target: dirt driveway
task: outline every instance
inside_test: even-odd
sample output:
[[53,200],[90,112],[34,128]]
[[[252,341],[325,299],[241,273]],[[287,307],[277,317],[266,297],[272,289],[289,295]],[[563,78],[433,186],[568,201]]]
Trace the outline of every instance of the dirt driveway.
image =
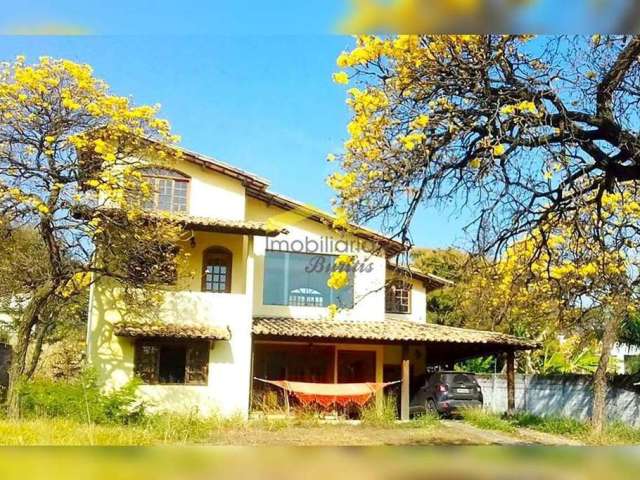
[[484,430],[468,424],[460,420],[441,420],[442,427],[449,429],[459,435],[465,435],[473,444],[484,445],[488,444],[495,445],[551,445],[574,446],[582,445],[580,442],[564,437],[545,433],[525,428],[519,428],[513,433],[490,430]]
[[274,445],[287,446],[294,445],[317,446],[431,445],[577,445],[579,444],[565,438],[524,429],[519,429],[514,434],[480,429],[458,420],[442,420],[438,424],[424,428],[399,425],[391,427],[378,427],[359,424],[325,424],[310,426],[289,426],[285,428],[270,430],[249,428],[227,430],[221,435],[215,435],[206,443],[218,445]]

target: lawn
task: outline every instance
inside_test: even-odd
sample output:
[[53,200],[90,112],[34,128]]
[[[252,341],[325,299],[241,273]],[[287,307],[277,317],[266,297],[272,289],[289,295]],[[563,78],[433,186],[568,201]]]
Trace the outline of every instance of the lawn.
[[425,417],[407,422],[396,422],[381,418],[366,419],[361,422],[326,422],[310,416],[253,419],[248,421],[238,418],[202,417],[174,415],[150,416],[130,425],[106,424],[91,424],[70,418],[34,418],[15,421],[0,418],[0,445],[219,445],[252,446],[267,445],[290,446],[460,445],[492,445],[544,444],[567,445],[573,444],[610,445],[640,445],[640,431],[620,424],[610,424],[602,436],[593,436],[585,423],[558,417],[541,418],[526,414],[506,417],[480,410],[463,411],[463,421],[439,420],[433,417]]
[[306,419],[264,419],[245,422],[237,419],[224,420],[174,416],[165,416],[149,419],[137,425],[90,425],[70,419],[55,418],[12,421],[0,419],[0,445],[185,445],[189,444],[204,445],[308,445],[312,446],[347,445],[367,446],[378,445],[437,445],[448,444],[459,445],[484,443],[442,426],[436,419],[420,420],[400,424],[351,423],[347,422],[327,423]]
[[606,425],[602,434],[598,435],[594,434],[587,422],[565,417],[555,416],[540,417],[527,413],[520,413],[510,417],[478,409],[470,409],[462,411],[462,416],[465,421],[478,428],[505,433],[516,434],[531,430],[558,437],[570,439],[589,445],[640,445],[640,430],[619,422],[613,422]]

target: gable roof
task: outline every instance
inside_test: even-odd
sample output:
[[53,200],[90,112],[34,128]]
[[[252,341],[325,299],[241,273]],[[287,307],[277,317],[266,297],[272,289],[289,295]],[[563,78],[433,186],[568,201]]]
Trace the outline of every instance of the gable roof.
[[206,168],[239,180],[243,185],[248,188],[267,189],[269,185],[269,181],[261,177],[211,157],[180,147],[174,145],[174,149],[182,153],[183,159],[202,166]]
[[[273,205],[286,210],[296,210],[311,220],[321,223],[332,228],[332,224],[335,218],[332,214],[306,205],[280,194],[268,190],[269,184],[268,180],[208,156],[179,147],[174,147],[183,154],[183,159],[228,176],[239,180],[246,189],[246,194],[250,197],[263,201],[268,205]],[[355,236],[378,244],[391,256],[407,250],[406,246],[399,242],[368,228],[353,225]]]

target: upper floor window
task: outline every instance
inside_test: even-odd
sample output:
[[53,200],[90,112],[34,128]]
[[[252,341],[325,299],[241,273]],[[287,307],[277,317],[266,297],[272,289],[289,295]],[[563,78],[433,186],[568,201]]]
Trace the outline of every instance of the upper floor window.
[[396,313],[405,314],[410,313],[410,303],[411,287],[412,289],[411,283],[400,280],[393,280],[386,285],[385,290],[385,309],[387,313]]
[[263,304],[268,305],[325,307],[334,304],[342,308],[353,308],[353,279],[352,274],[348,285],[338,290],[332,289],[326,284],[334,267],[337,256],[288,252],[268,250],[265,254],[265,269],[263,287]]
[[151,185],[152,189],[152,193],[150,197],[145,200],[144,207],[148,209],[175,212],[187,212],[187,201],[189,185],[189,177],[177,171],[165,169],[147,169],[144,173],[145,181]]
[[231,293],[231,281],[232,253],[227,249],[223,247],[211,247],[204,251],[203,256],[202,289],[204,291],[218,293]]

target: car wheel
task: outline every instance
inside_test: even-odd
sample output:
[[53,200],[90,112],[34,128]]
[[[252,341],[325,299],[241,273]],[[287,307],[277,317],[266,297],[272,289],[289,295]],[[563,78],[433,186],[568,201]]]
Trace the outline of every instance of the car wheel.
[[432,414],[438,414],[436,404],[434,400],[433,399],[429,399],[426,403],[426,412]]

